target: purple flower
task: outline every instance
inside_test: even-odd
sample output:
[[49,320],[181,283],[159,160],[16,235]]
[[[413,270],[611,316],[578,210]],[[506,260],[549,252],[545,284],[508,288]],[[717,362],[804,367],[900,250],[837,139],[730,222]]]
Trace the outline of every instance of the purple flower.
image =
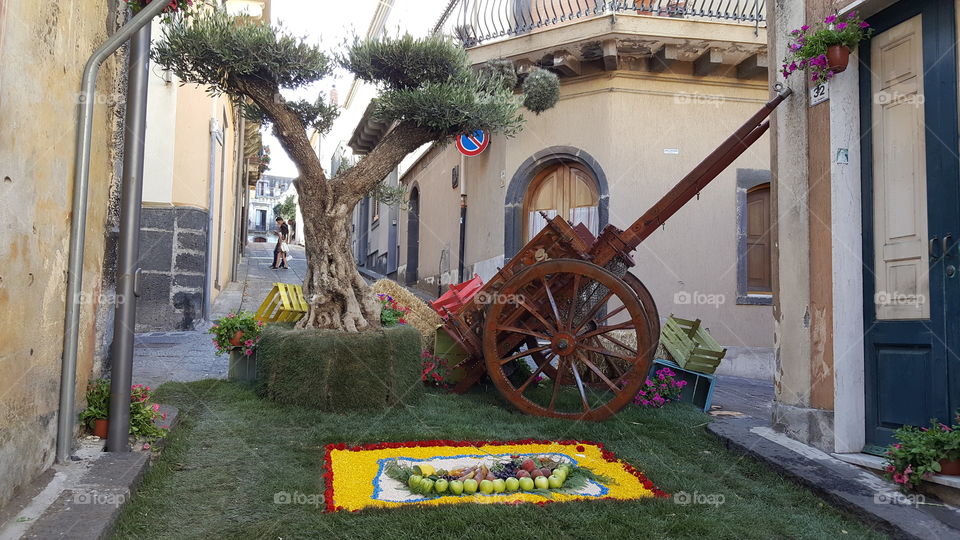
[[808,25],[805,25],[801,26],[801,31],[806,32],[811,27]]
[[796,43],[791,43],[789,46],[790,50],[796,52],[794,51],[798,51],[801,47],[802,46]]
[[837,16],[835,15],[829,15],[824,19],[824,23],[827,24],[832,24],[837,20]]
[[843,22],[836,24],[836,29],[841,31],[847,28],[848,24],[844,22]]
[[863,21],[859,23],[859,27],[862,29],[865,29],[870,27],[870,24],[865,21]]
[[845,16],[849,19],[853,19],[857,17],[857,15],[856,11],[851,11]]
[[800,32],[800,30],[796,29],[795,29],[790,32],[791,35],[798,35]]

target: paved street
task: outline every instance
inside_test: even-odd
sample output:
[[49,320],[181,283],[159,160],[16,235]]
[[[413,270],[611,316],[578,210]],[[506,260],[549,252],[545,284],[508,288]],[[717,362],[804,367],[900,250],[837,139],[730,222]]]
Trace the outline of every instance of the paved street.
[[[135,339],[134,368],[133,378],[135,383],[157,386],[167,381],[188,381],[227,376],[228,356],[216,356],[210,335],[206,331],[210,324],[205,324],[195,331],[181,332],[155,332],[138,334]],[[304,251],[302,247],[292,246],[292,257],[289,270],[274,270],[269,268],[273,259],[273,243],[250,243],[238,269],[237,281],[229,283],[215,301],[212,310],[214,319],[240,309],[255,312],[275,282],[301,284],[306,270]]]

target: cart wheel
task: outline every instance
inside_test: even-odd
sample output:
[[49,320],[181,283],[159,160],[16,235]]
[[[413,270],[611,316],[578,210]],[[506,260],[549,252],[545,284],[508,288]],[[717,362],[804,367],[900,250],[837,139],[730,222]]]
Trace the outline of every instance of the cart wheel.
[[651,337],[652,329],[660,326],[657,320],[650,321],[648,313],[656,311],[651,299],[646,307],[633,286],[601,267],[578,259],[556,259],[533,265],[506,282],[489,308],[484,323],[483,350],[487,373],[504,397],[525,413],[571,419],[602,420],[616,413],[632,400],[645,380],[656,343]]

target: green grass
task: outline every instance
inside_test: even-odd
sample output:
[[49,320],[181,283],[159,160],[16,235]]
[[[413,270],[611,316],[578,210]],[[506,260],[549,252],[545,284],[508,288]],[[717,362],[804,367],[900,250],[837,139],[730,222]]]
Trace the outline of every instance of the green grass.
[[[118,538],[369,538],[392,540],[404,538],[611,538],[849,538],[881,537],[859,522],[828,507],[820,499],[750,459],[727,452],[704,428],[710,418],[686,404],[655,410],[632,407],[604,423],[579,423],[525,416],[502,404],[493,389],[461,396],[430,392],[414,407],[375,413],[332,414],[258,399],[250,387],[212,380],[193,383],[167,383],[157,391],[157,400],[180,407],[182,424],[171,434],[166,448],[123,513],[116,534]],[[440,438],[473,440],[548,439],[576,439],[598,441],[645,472],[664,491],[723,495],[723,505],[678,505],[672,499],[629,501],[588,501],[541,506],[463,505],[369,510],[328,514],[311,505],[274,505],[274,494],[282,491],[321,495],[323,445],[332,442],[360,443]]]

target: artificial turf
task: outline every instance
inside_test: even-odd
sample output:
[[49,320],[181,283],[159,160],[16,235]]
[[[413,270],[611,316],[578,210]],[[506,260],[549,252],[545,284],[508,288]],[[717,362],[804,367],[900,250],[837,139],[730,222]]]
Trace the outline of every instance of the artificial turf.
[[[119,538],[376,538],[383,540],[473,538],[610,538],[864,538],[883,537],[851,517],[833,509],[805,489],[783,479],[752,459],[728,452],[704,429],[711,417],[683,403],[654,410],[631,406],[607,422],[585,423],[527,416],[510,409],[491,388],[460,396],[429,390],[416,406],[401,405],[387,411],[339,414],[280,404],[258,398],[250,386],[216,380],[166,384],[157,391],[155,399],[181,408],[181,423],[169,437],[163,453],[122,513],[115,535]],[[656,485],[672,495],[682,491],[695,499],[723,504],[680,504],[684,497],[630,501],[588,501],[545,505],[457,505],[324,513],[318,496],[324,492],[321,471],[324,444],[441,439],[478,440],[513,440],[525,438],[595,440],[645,472]],[[277,493],[301,494],[299,501],[312,504],[276,504]]]

